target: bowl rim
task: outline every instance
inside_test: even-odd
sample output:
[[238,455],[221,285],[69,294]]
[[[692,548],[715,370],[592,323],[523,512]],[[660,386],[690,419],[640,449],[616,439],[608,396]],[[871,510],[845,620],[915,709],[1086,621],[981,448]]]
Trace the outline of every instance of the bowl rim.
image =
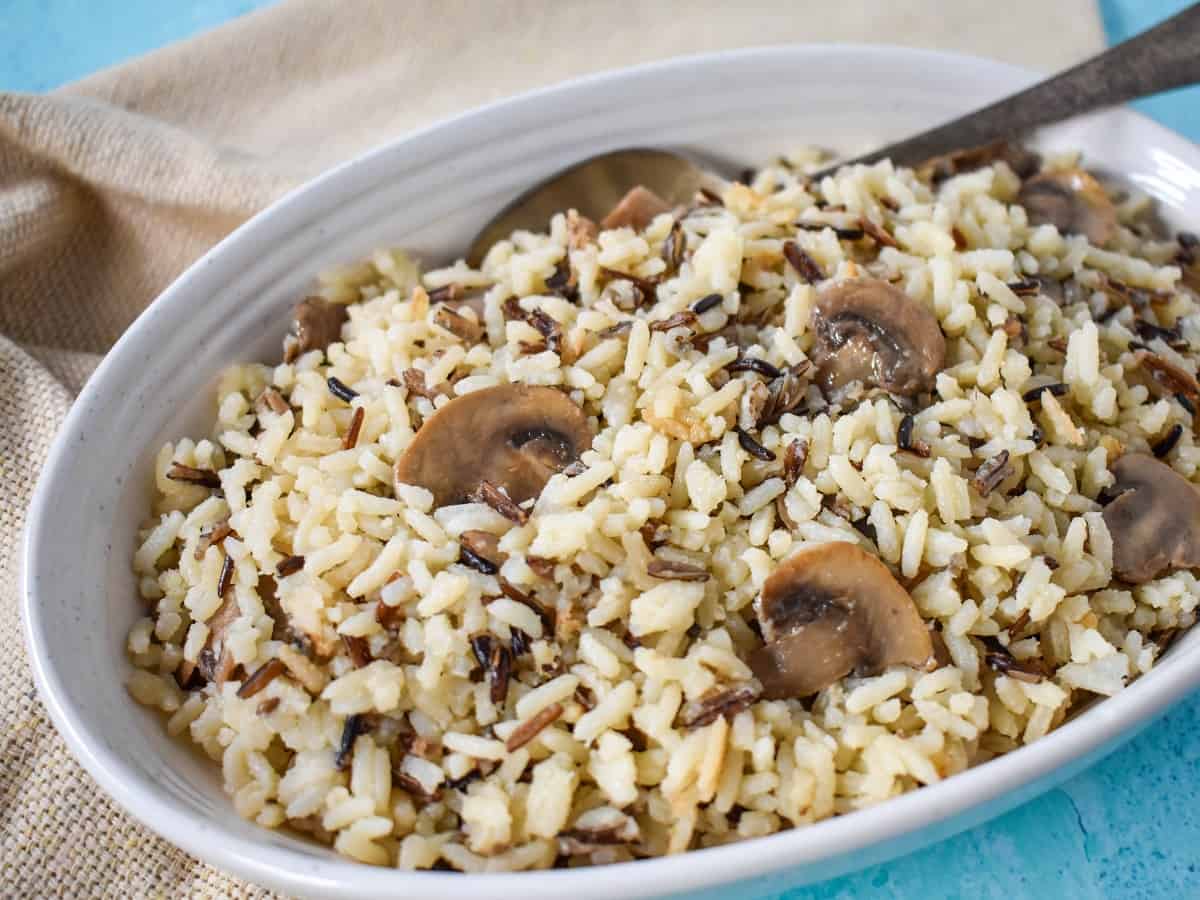
[[[454,874],[375,867],[338,857],[316,859],[289,848],[263,843],[221,840],[222,825],[180,802],[127,764],[89,729],[86,716],[72,707],[45,639],[53,626],[42,615],[35,574],[52,560],[52,525],[56,511],[49,502],[52,483],[69,468],[72,439],[125,361],[124,357],[149,333],[151,318],[179,311],[210,277],[225,283],[238,277],[221,273],[242,245],[275,241],[294,230],[313,227],[303,216],[326,206],[349,186],[367,187],[389,153],[415,146],[466,122],[488,122],[556,96],[619,88],[625,82],[696,67],[796,61],[820,54],[853,54],[875,62],[963,66],[990,73],[1017,88],[1041,76],[1029,69],[963,53],[859,43],[795,43],[687,55],[585,75],[476,107],[397,137],[328,170],[288,193],[246,221],[191,265],[144,310],[110,349],[72,406],[52,444],[29,506],[22,552],[20,602],[26,646],[38,691],[54,724],[76,758],[110,797],[145,826],[194,856],[254,882],[329,895],[407,890],[424,897],[459,897],[465,887],[489,897],[532,898],[591,895],[598,886],[632,896],[713,887],[798,866],[823,863],[912,834],[1010,795],[1023,803],[1040,780],[1110,750],[1200,683],[1200,652],[1157,668],[1040,740],[944,780],[867,808],[763,837],[676,855],[600,867],[511,873]],[[1191,142],[1133,110],[1114,110],[1200,167],[1200,150]]]

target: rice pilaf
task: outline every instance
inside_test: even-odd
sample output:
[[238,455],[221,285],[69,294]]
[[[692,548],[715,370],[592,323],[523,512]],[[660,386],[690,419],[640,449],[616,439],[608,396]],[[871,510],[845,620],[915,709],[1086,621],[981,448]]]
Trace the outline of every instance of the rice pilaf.
[[[643,227],[599,229],[573,212],[555,215],[546,234],[519,232],[492,247],[478,271],[461,264],[425,272],[393,250],[324,274],[280,365],[240,364],[221,375],[212,437],[166,444],[156,458],[154,509],[133,561],[147,613],[129,632],[130,693],[218,761],[237,812],[267,827],[292,827],[363,863],[474,872],[616,862],[719,844],[804,825],[927,785],[1046,735],[1083,701],[1114,693],[1152,666],[1173,634],[1192,625],[1199,592],[1190,545],[1151,565],[1105,504],[1143,522],[1159,464],[1192,481],[1200,461],[1193,430],[1200,306],[1180,280],[1191,242],[1147,237],[1145,200],[1120,199],[1104,235],[1029,222],[1022,179],[1005,160],[956,174],[857,165],[810,183],[817,155],[804,150],[684,209],[656,212]],[[845,544],[840,559],[869,558],[916,626],[904,655],[878,621],[831,630],[863,632],[853,660],[794,697],[767,682],[754,655],[774,643],[767,605],[780,580],[808,557],[827,580],[864,566],[820,561]],[[900,394],[854,380],[840,384],[819,351],[822,308],[842,285],[871,283],[881,296],[902,293],[945,343]],[[570,415],[579,414],[538,458],[550,466],[528,499],[454,465],[465,453],[494,468],[493,429]],[[428,423],[452,401],[509,385],[505,403],[478,404],[435,441]],[[450,491],[394,479],[436,469]],[[1047,158],[1043,172],[1073,173],[1075,159]],[[1137,489],[1115,499],[1119,462]]]

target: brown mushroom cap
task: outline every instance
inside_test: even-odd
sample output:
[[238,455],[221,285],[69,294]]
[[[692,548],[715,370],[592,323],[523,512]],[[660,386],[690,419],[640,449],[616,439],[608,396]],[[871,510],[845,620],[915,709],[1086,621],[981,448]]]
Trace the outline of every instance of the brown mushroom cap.
[[292,332],[295,336],[300,354],[316,349],[325,349],[329,344],[341,339],[341,328],[348,318],[346,305],[337,304],[318,296],[309,296],[299,303],[293,311]]
[[1190,568],[1200,566],[1200,493],[1193,484],[1166,464],[1147,454],[1125,454],[1112,466],[1116,478],[1115,491],[1122,492],[1103,509],[1103,516],[1113,542],[1114,573],[1129,583],[1140,583],[1153,579],[1168,568]]
[[817,376],[826,395],[832,399],[846,386],[855,381],[882,388],[892,393],[910,397],[932,389],[935,375],[942,367],[945,357],[945,340],[936,316],[928,308],[888,282],[868,277],[834,283],[821,289],[812,314],[812,324],[816,338],[811,358],[818,368]]
[[875,674],[894,664],[929,667],[934,653],[930,635],[911,598],[879,559],[851,542],[832,542],[803,549],[790,556],[767,578],[756,607],[766,644],[751,655],[750,666],[764,686],[766,696],[775,699],[802,697],[814,694],[850,673]]
[[1109,242],[1116,233],[1117,219],[1115,207],[1105,190],[1093,176],[1079,168],[1043,173],[1024,181],[1018,195],[1018,202],[1025,207],[1030,221],[1035,225],[1052,224],[1061,232],[1084,234],[1093,245],[1102,246]]
[[510,498],[519,503],[539,495],[550,477],[577,459],[591,444],[593,433],[585,413],[562,392],[552,387],[506,384],[469,393],[451,400],[424,423],[408,448],[396,463],[394,474],[397,483],[423,486],[432,492],[437,506],[463,502],[485,480],[504,489]]

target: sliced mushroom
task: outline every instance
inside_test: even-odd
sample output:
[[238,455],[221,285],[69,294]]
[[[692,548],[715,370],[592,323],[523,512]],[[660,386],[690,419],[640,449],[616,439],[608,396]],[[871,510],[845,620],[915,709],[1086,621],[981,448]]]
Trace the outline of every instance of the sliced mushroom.
[[579,458],[580,454],[590,447],[594,435],[585,413],[562,392],[551,387],[506,384],[465,394],[450,401],[426,421],[395,466],[396,483],[418,485],[432,491],[437,506],[463,502],[484,480],[503,489],[517,504],[538,496],[549,478]]
[[930,635],[911,598],[878,558],[850,542],[832,542],[799,550],[780,564],[766,581],[756,607],[766,644],[750,655],[750,666],[764,687],[765,696],[772,699],[797,698],[814,694],[849,674],[872,675],[891,665],[930,666],[934,657]]
[[333,303],[318,296],[311,296],[300,302],[293,312],[292,335],[297,356],[315,349],[324,349],[331,343],[340,340],[342,326],[348,318],[347,310],[344,305]]
[[642,185],[638,185],[628,191],[600,223],[601,228],[605,230],[623,227],[630,227],[638,231],[643,230],[658,215],[671,209],[670,205],[655,193]]
[[1140,583],[1153,579],[1169,568],[1191,568],[1200,566],[1200,493],[1192,483],[1169,466],[1149,455],[1132,453],[1122,456],[1113,467],[1116,481],[1113,491],[1120,494],[1103,509],[1103,516],[1112,538],[1114,573],[1129,583]]
[[828,285],[820,291],[812,315],[812,324],[816,338],[811,358],[818,368],[817,377],[828,399],[835,400],[854,382],[882,388],[893,394],[911,397],[931,389],[945,359],[945,340],[936,316],[927,307],[888,282],[869,278],[859,278]]
[[1018,202],[1025,207],[1030,221],[1035,225],[1052,224],[1061,232],[1083,234],[1094,246],[1104,246],[1116,234],[1117,218],[1115,207],[1105,190],[1093,176],[1079,168],[1051,172],[1044,172],[1025,181],[1018,194]]

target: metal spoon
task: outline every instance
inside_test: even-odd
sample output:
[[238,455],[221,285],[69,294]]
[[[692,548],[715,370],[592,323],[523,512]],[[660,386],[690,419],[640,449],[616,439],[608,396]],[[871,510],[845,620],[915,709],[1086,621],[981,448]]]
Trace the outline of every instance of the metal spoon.
[[[847,163],[870,163],[889,156],[898,165],[913,165],[940,154],[1001,139],[1018,137],[1040,126],[1108,106],[1200,82],[1200,3],[1196,3],[1155,27],[1065,71],[988,106],[917,135],[816,173],[817,178]],[[601,220],[629,189],[641,183],[672,205],[688,203],[698,189],[720,187],[724,180],[684,157],[670,151],[639,148],[607,152],[585,160],[558,173],[515,199],[478,233],[467,254],[467,262],[477,266],[489,246],[518,229],[543,229],[554,213],[572,207],[591,219]]]

